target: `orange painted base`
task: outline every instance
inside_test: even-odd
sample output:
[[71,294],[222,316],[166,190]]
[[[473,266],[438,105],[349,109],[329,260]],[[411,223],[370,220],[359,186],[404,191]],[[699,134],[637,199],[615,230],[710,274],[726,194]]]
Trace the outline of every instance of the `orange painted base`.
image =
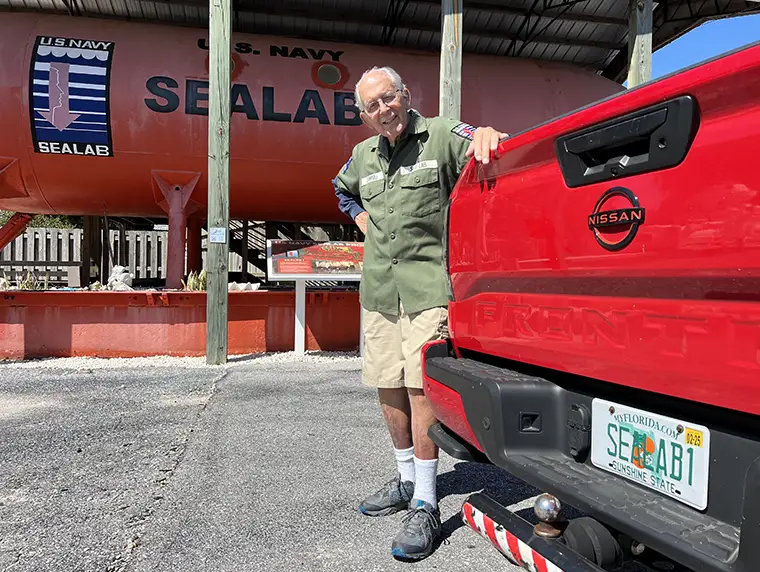
[[[0,293],[0,359],[83,356],[100,357],[135,357],[157,355],[186,356],[204,356],[206,344],[206,294],[202,292],[45,292],[16,291]],[[262,352],[290,351],[294,349],[295,292],[229,292],[228,351],[229,355]],[[307,350],[341,351],[358,350],[360,321],[358,292],[308,291],[306,312]]]

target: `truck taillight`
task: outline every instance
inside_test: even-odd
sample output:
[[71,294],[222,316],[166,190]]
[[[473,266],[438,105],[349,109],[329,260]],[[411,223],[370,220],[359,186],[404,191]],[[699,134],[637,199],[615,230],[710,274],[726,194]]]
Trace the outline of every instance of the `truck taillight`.
[[426,343],[422,350],[422,370],[425,393],[436,417],[442,424],[482,452],[484,452],[473,432],[467,420],[461,396],[454,390],[432,378],[427,374],[426,362],[427,350],[432,346],[447,344],[445,339]]

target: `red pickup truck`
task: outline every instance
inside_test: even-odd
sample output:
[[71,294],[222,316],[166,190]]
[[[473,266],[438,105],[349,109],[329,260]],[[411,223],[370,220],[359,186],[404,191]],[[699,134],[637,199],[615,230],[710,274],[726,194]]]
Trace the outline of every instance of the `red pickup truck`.
[[[611,570],[627,560],[664,561],[667,569],[706,572],[757,572],[760,568],[760,48],[757,44],[614,96],[501,141],[498,159],[482,167],[471,162],[460,177],[447,210],[446,264],[450,285],[450,338],[424,347],[425,389],[439,421],[429,432],[434,441],[454,458],[495,465],[546,493],[539,498],[533,524],[481,493],[470,495],[462,507],[462,519],[514,562],[533,572],[571,572]],[[565,520],[560,505],[568,504],[585,516]]]

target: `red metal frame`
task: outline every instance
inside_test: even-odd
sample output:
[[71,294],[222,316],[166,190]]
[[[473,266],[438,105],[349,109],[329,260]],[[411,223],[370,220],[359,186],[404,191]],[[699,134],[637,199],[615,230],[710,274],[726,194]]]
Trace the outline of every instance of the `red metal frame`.
[[[184,356],[203,356],[206,350],[206,292],[68,292],[0,291],[0,359],[83,356],[98,357],[132,357],[161,355]],[[294,292],[255,291],[229,293],[228,351],[230,355],[294,350]],[[358,292],[309,291],[306,303],[306,350],[353,351],[358,348],[360,323]]]

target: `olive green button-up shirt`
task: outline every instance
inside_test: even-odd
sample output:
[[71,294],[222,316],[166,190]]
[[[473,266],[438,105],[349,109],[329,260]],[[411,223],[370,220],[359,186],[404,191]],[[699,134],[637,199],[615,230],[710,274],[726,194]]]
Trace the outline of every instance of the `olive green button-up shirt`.
[[364,257],[360,296],[362,306],[368,310],[398,315],[400,301],[406,313],[415,313],[434,307],[447,305],[448,297],[443,257],[443,239],[445,207],[452,189],[468,160],[465,153],[471,141],[474,128],[466,123],[443,117],[426,118],[411,109],[408,127],[392,148],[387,138],[378,135],[356,145],[350,158],[333,181],[341,210],[353,218],[364,209],[370,217],[364,244]]

